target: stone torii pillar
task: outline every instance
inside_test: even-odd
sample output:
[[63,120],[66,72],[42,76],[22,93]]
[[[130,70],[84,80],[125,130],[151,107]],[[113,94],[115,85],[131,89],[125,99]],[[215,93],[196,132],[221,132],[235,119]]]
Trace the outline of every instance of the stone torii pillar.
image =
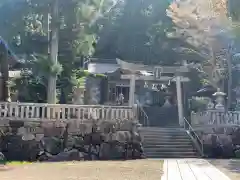
[[176,82],[177,99],[178,112],[179,124],[182,127],[184,127],[184,122],[185,124],[184,119],[183,106],[182,93],[181,78],[180,74],[179,76],[178,74],[175,78]]
[[135,102],[135,91],[136,79],[136,75],[133,71],[130,78],[130,83],[129,98],[129,106],[133,106]]
[[129,106],[133,106],[135,102],[135,85],[137,71],[138,73],[139,71],[138,67],[135,66],[137,65],[133,63],[129,63],[121,60],[117,58],[116,60],[119,65],[121,69],[128,71],[130,75],[130,81],[129,98]]

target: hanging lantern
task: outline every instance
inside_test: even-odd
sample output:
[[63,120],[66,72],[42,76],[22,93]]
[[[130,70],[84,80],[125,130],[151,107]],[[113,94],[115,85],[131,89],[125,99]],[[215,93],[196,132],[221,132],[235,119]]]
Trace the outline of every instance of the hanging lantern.
[[158,84],[152,84],[152,90],[157,91],[159,91],[157,87]]
[[146,81],[145,80],[144,87],[144,88],[148,88],[148,85]]
[[167,86],[165,84],[161,84],[161,90],[163,90],[167,89]]
[[168,86],[172,85],[171,84],[171,80],[168,81]]
[[21,37],[19,33],[16,37],[15,35],[15,39],[14,37],[16,45],[19,46],[21,45]]

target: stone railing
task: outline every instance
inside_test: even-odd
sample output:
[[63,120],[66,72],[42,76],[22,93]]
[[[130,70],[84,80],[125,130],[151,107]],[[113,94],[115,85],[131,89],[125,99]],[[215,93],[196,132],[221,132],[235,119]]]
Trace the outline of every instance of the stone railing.
[[198,112],[196,113],[192,112],[191,115],[191,122],[192,126],[196,126],[213,125],[240,125],[240,111],[230,111],[224,112],[226,111],[212,110],[207,110],[209,111]]
[[137,120],[137,111],[135,107],[123,106],[113,106],[91,105],[83,105],[61,104],[52,104],[30,103],[23,103],[13,102],[9,103],[5,102],[0,102],[0,120],[25,120],[33,121],[56,120],[62,121],[69,120],[78,120],[82,121],[95,120],[103,120],[112,121],[117,119],[122,120],[128,119],[129,120]]

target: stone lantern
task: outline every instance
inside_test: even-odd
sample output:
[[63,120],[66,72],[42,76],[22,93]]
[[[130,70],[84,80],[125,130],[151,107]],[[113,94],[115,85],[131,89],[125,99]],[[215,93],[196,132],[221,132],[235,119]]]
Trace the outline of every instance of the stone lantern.
[[162,84],[161,90],[164,91],[164,97],[165,101],[163,106],[166,107],[171,107],[171,102],[170,101],[172,93],[169,91],[168,87],[164,84]]
[[226,95],[226,93],[220,91],[220,89],[218,89],[217,92],[214,93],[213,96],[216,97],[216,103],[215,108],[218,110],[224,110],[224,99]]
[[240,86],[238,85],[237,87],[233,89],[235,91],[236,95],[236,110],[240,110]]

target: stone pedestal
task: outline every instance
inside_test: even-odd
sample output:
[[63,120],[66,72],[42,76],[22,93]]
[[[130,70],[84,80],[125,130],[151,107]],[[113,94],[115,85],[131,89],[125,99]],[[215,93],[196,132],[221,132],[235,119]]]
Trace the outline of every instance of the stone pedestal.
[[207,110],[213,110],[214,108],[214,103],[211,101],[213,100],[209,98],[209,101],[207,105]]
[[80,88],[75,88],[73,91],[73,101],[72,99],[73,103],[74,104],[83,105],[84,103],[84,89]]
[[171,107],[170,97],[171,99],[170,93],[167,93],[165,96],[165,101],[163,106],[166,107]]

